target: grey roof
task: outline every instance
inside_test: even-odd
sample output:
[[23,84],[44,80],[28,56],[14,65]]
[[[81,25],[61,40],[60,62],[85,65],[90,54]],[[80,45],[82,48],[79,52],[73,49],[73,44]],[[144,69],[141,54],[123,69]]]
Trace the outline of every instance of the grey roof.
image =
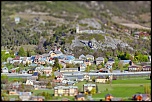
[[90,58],[94,58],[94,56],[92,55],[86,55],[87,59],[89,57]]
[[100,57],[96,58],[96,60],[104,60],[104,58],[103,57]]
[[49,57],[51,55],[47,53],[48,54],[42,54],[43,57]]
[[79,88],[76,86],[57,86],[53,88],[56,89],[66,89],[75,88]]
[[54,51],[54,53],[59,54],[63,52],[56,50],[58,51]]
[[83,94],[79,94],[75,96],[76,98],[85,97],[85,95]]
[[86,57],[86,56],[82,54],[83,55],[78,56],[81,57]]

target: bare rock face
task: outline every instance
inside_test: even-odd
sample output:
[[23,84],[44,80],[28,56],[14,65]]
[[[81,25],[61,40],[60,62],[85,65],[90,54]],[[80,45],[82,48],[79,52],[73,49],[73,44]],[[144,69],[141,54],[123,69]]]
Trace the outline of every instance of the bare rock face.
[[85,18],[87,19],[80,20],[79,23],[82,24],[88,24],[88,27],[92,27],[97,29],[101,29],[101,24],[94,18]]
[[121,48],[125,48],[126,47],[131,50],[134,50],[129,44],[121,41],[122,40],[116,39],[115,39],[109,36],[105,36],[105,38],[104,42],[99,42],[94,38],[91,40],[90,41],[86,40],[82,40],[76,39],[72,41],[71,48],[72,49],[77,46],[80,47],[87,46],[91,48],[92,49],[102,49],[103,50],[109,47],[113,49],[117,49],[119,44]]

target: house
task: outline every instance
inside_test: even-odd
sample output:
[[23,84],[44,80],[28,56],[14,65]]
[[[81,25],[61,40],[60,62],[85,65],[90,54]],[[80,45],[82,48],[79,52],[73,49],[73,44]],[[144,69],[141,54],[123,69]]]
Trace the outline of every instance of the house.
[[18,89],[22,83],[20,82],[21,83],[17,82],[12,83],[10,84],[8,89]]
[[101,68],[99,71],[99,72],[104,73],[109,73],[109,69],[105,68]]
[[7,63],[13,63],[12,60],[13,62],[13,58],[9,58],[11,57],[7,58]]
[[22,64],[23,62],[24,66],[27,62],[28,58],[26,57],[20,57],[20,60],[22,60]]
[[35,56],[31,56],[30,59],[32,62],[32,64],[35,60]]
[[59,57],[60,56],[64,54],[60,51],[58,50],[54,50],[56,51],[50,51],[49,53],[51,58]]
[[19,98],[23,101],[29,101],[31,97],[32,93],[30,92],[19,92]]
[[16,89],[12,89],[9,91],[9,95],[19,95],[19,93]]
[[150,101],[151,99],[150,100],[150,95],[148,94],[136,94],[134,95],[133,95],[132,99],[138,101]]
[[41,74],[43,73],[44,66],[39,66],[35,68],[35,71]]
[[113,69],[112,68],[113,63],[109,63],[109,62],[105,64],[105,68],[109,69]]
[[13,60],[12,63],[15,64],[15,62],[19,64],[23,61],[20,59],[20,56],[16,56]]
[[87,74],[84,75],[84,80],[90,80],[90,76]]
[[90,61],[86,60],[87,61],[84,61],[85,66],[91,66],[92,63]]
[[86,68],[86,64],[82,63],[80,65],[80,69],[84,68],[85,69]]
[[8,73],[8,68],[7,67],[3,67],[2,69],[2,73]]
[[151,71],[151,65],[146,65],[142,67],[142,71]]
[[109,101],[114,97],[110,94],[107,94],[105,97],[105,101]]
[[60,76],[56,76],[56,79],[61,81],[65,78],[64,77],[63,75],[58,75]]
[[45,67],[44,66],[43,71],[47,76],[51,75],[52,71],[52,67]]
[[28,74],[27,71],[23,70],[22,69],[21,74]]
[[32,79],[36,80],[37,78],[38,80],[38,72],[34,72],[32,76]]
[[44,81],[33,81],[33,85],[35,89],[35,90],[40,89],[46,89],[46,86],[48,82]]
[[98,65],[102,63],[104,63],[104,58],[103,57],[100,57],[96,58],[96,65]]
[[75,96],[75,101],[85,101],[85,95],[83,94],[79,94]]
[[109,79],[102,77],[97,77],[95,80],[95,82],[100,83],[106,83]]
[[94,61],[94,56],[92,55],[86,55],[86,59],[92,61]]
[[132,72],[136,71],[140,71],[141,70],[139,66],[135,65],[130,66],[128,67],[128,71],[132,71]]
[[54,88],[54,96],[74,96],[78,94],[78,87],[76,86],[57,86],[55,87]]
[[39,65],[38,64],[32,63],[27,66],[35,67]]
[[111,64],[115,63],[114,60],[115,59],[109,58],[107,62],[108,63],[113,63]]
[[20,21],[20,17],[15,17],[15,22],[17,25]]
[[12,73],[17,73],[17,69],[19,69],[19,67],[15,67],[17,68],[13,68],[9,71]]
[[81,59],[80,59],[76,59],[72,62],[75,64],[81,64],[85,61]]
[[119,60],[124,64],[122,65],[130,64],[130,61],[132,60]]
[[10,98],[9,101],[14,101],[18,99],[15,98]]
[[33,69],[28,69],[27,72],[29,74],[33,74],[36,68],[31,68]]
[[151,62],[151,56],[148,56],[149,61]]
[[86,56],[82,54],[82,55],[79,56],[80,61],[81,60],[85,60],[86,58]]
[[78,68],[64,68],[60,69],[60,72],[77,72],[78,70]]
[[45,99],[45,97],[41,96],[33,96],[28,100],[33,101],[44,101]]
[[133,35],[135,38],[139,39],[140,33],[141,32],[134,32]]
[[94,88],[96,89],[96,84],[84,84],[83,87],[83,92],[90,91]]
[[33,85],[33,81],[35,80],[27,79],[26,81],[26,85]]
[[84,75],[77,75],[76,81],[83,81],[84,79]]
[[54,75],[57,77],[58,76],[63,76],[63,73],[61,72],[56,71],[55,73],[54,71]]

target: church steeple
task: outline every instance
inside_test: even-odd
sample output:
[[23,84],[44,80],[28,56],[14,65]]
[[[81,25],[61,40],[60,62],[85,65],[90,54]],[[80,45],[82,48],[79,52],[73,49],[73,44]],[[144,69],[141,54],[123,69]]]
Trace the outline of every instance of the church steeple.
[[76,33],[79,33],[79,25],[77,25],[76,28]]

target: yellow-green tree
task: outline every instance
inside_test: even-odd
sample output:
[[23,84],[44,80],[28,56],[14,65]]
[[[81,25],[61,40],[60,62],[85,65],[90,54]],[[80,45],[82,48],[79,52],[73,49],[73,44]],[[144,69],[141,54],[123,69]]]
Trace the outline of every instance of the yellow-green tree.
[[91,93],[92,95],[96,94],[96,89],[94,88],[92,88]]

